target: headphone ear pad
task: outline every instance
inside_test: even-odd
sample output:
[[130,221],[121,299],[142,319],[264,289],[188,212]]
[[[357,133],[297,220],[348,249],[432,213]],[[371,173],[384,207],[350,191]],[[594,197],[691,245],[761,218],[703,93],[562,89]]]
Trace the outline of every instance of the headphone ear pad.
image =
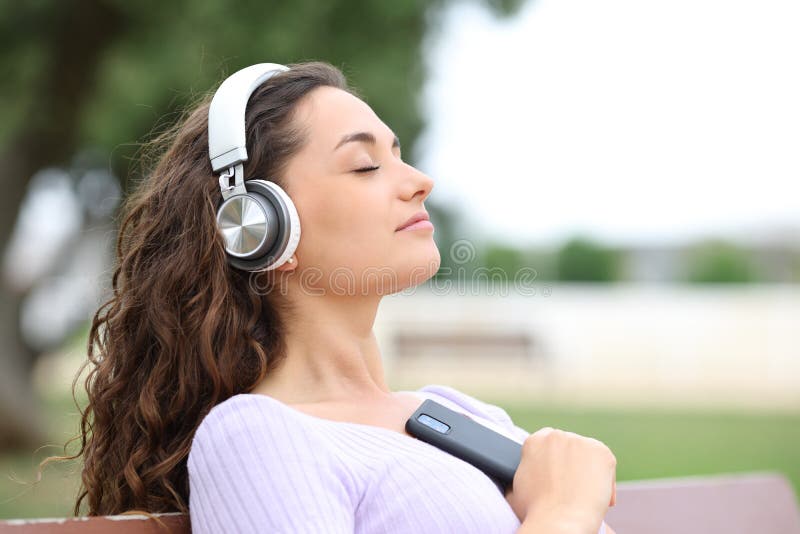
[[299,216],[293,202],[283,189],[273,182],[261,180],[249,180],[244,183],[248,194],[232,196],[221,204],[217,213],[217,224],[226,241],[226,255],[230,264],[239,269],[247,271],[262,271],[271,270],[283,264],[296,250],[301,234]]

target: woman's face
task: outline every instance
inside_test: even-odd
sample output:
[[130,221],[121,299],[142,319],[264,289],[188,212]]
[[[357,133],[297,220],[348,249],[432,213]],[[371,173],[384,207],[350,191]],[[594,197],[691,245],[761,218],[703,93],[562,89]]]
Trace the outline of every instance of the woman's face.
[[307,143],[288,163],[284,178],[288,193],[295,204],[301,221],[301,237],[296,254],[298,259],[297,272],[304,287],[334,291],[335,294],[380,295],[390,294],[424,282],[440,268],[440,255],[433,238],[434,229],[396,230],[413,215],[425,209],[424,202],[434,185],[432,179],[402,160],[399,143],[393,131],[383,123],[366,103],[346,91],[331,87],[319,87],[310,92],[298,105],[295,119],[306,129]]

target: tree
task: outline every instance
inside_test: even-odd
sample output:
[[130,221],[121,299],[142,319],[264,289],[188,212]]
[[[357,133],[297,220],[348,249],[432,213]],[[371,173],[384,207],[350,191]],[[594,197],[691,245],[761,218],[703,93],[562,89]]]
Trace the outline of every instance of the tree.
[[688,251],[686,280],[693,283],[745,283],[757,281],[758,276],[747,251],[724,241],[715,240],[699,244]]
[[586,238],[577,237],[566,242],[556,255],[556,269],[558,279],[562,281],[595,282],[609,282],[617,280],[619,276],[619,254],[615,251],[600,245]]

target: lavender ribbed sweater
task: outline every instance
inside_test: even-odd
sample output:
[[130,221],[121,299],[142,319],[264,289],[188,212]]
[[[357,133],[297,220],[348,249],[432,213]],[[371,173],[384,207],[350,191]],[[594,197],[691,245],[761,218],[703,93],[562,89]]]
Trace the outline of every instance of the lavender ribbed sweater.
[[[521,526],[499,487],[479,469],[427,443],[386,428],[319,418],[295,409],[271,397],[258,394],[238,394],[215,406],[197,428],[188,460],[192,534],[234,532],[334,534],[347,533],[404,533],[512,534]],[[444,385],[431,384],[410,393],[436,401],[520,442],[530,433],[515,425],[504,410]],[[604,522],[597,534],[606,534]]]

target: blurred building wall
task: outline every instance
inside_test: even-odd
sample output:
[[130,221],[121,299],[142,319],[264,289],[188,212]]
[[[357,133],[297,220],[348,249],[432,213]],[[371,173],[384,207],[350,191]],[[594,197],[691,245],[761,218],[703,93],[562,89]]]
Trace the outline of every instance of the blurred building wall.
[[615,405],[626,404],[800,408],[800,287],[791,285],[703,286],[641,285],[548,285],[533,295],[484,293],[480,295],[423,288],[384,298],[375,326],[390,383],[397,388],[415,388],[427,383],[444,383],[486,395],[530,398],[545,401]]

